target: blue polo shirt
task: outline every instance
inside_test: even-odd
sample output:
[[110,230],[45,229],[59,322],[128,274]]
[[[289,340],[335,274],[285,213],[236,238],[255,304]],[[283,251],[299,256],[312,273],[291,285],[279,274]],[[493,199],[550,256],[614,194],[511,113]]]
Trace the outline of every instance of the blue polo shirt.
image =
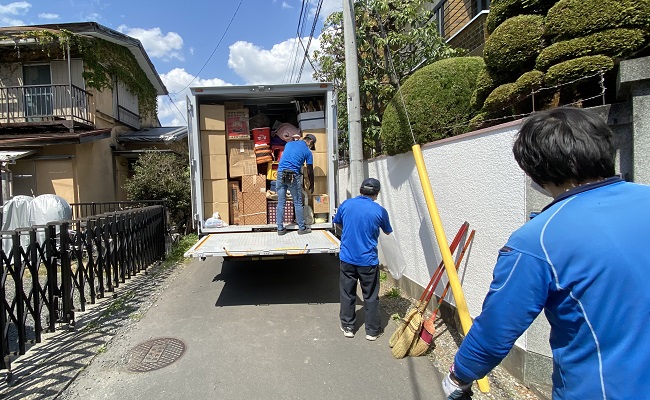
[[285,170],[289,170],[299,174],[301,173],[301,169],[305,162],[309,165],[313,165],[313,155],[307,144],[304,140],[296,140],[298,141],[287,142],[284,148],[278,167],[278,173],[279,173]]
[[340,260],[358,266],[377,266],[379,262],[377,251],[377,244],[380,228],[387,234],[393,232],[387,211],[369,197],[363,196],[359,196],[347,200],[342,203],[334,217],[333,223],[343,226],[341,241],[340,252],[339,256]]

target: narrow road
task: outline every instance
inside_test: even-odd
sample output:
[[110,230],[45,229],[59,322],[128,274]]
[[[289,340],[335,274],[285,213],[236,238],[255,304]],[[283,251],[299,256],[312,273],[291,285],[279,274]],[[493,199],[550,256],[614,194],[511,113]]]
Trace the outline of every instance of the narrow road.
[[[387,340],[396,327],[383,315],[387,333],[375,342],[365,340],[362,305],[358,305],[358,333],[353,339],[345,338],[339,329],[338,310],[338,259],[327,254],[284,260],[257,262],[230,262],[215,258],[204,261],[195,260],[183,268],[141,320],[115,338],[58,398],[83,400],[116,398],[123,399],[443,399],[439,373],[426,357],[395,360],[391,355]],[[150,343],[138,359],[133,351],[139,345],[158,338],[169,340]],[[163,365],[166,361],[169,365],[143,372],[132,372],[134,368]]]

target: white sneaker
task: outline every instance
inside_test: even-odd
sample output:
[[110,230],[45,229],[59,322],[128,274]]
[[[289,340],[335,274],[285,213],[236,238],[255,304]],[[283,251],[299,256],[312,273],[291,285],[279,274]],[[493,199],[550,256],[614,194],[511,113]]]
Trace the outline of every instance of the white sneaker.
[[349,327],[345,327],[341,326],[340,328],[343,333],[345,337],[349,338],[353,338],[355,334],[354,333],[353,328]]
[[383,333],[385,332],[381,331],[377,334],[375,335],[371,335],[367,334],[366,337],[366,339],[370,341],[374,341],[376,340],[383,335]]

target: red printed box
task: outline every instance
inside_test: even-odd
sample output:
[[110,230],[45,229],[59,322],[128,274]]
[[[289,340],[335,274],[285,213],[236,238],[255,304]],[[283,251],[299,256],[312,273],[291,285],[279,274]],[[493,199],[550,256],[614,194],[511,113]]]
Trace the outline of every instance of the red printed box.
[[[278,201],[268,200],[267,203],[267,216],[269,224],[275,224],[277,221],[277,209]],[[284,214],[284,223],[292,223],[295,219],[295,213],[294,208],[293,201],[287,199],[285,203]]]
[[250,139],[249,118],[248,109],[240,109],[236,110],[225,110],[226,118],[226,122],[227,140],[246,140]]

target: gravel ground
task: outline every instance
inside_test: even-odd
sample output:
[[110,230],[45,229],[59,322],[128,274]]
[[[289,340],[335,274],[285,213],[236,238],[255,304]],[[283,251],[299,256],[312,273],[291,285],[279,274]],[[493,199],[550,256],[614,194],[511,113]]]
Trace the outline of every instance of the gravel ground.
[[[473,399],[478,400],[494,399],[501,400],[537,400],[541,398],[527,388],[513,377],[503,368],[499,366],[488,375],[488,380],[490,384],[490,393],[481,393],[475,383],[473,387]],[[442,374],[446,374],[449,369],[462,338],[455,328],[446,324],[438,315],[435,321],[435,328],[434,343],[425,355],[438,369]],[[388,281],[382,279],[380,293],[380,303],[385,312],[392,316],[396,314],[403,317],[416,300],[401,296],[397,292],[398,288],[394,288]],[[397,325],[391,324],[386,334],[391,336]]]

